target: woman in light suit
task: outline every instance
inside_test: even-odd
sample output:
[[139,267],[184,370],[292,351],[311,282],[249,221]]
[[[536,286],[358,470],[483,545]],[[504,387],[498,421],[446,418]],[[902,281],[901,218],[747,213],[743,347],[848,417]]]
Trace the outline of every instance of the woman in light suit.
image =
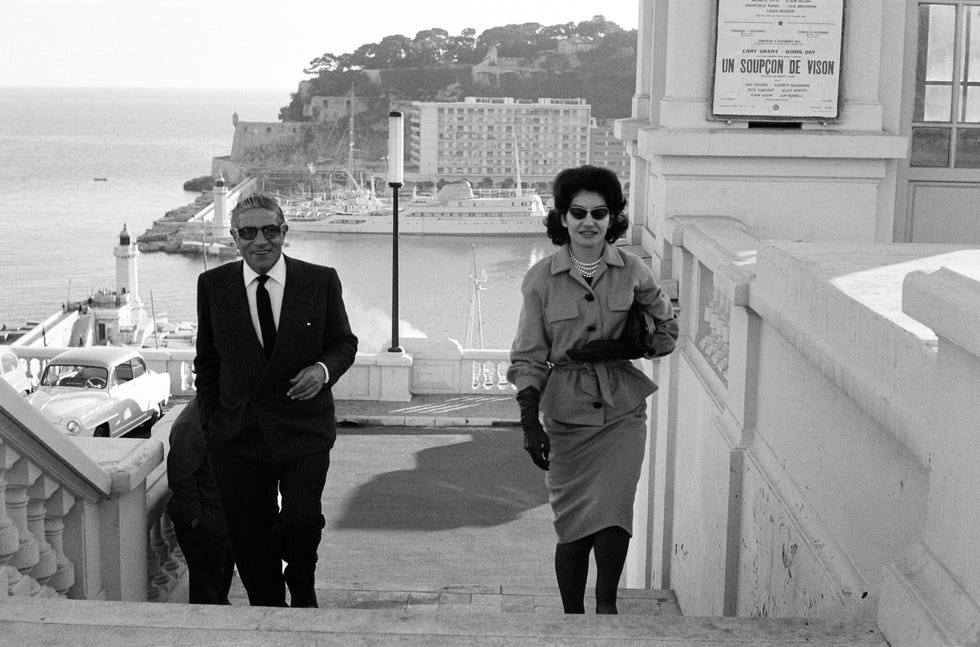
[[[517,387],[525,447],[535,465],[547,471],[546,479],[558,542],[555,554],[556,574],[565,613],[583,613],[590,552],[594,551],[597,566],[596,613],[615,614],[617,589],[632,532],[632,508],[644,450],[646,427],[646,398],[658,387],[628,360],[644,356],[662,356],[672,351],[678,330],[670,300],[663,294],[649,267],[637,256],[612,245],[628,228],[621,185],[614,173],[603,167],[585,166],[563,170],[554,180],[554,207],[546,218],[547,234],[559,249],[530,268],[522,283],[523,305],[511,353],[508,380]],[[656,325],[643,347],[620,340],[633,301],[638,302]],[[539,420],[539,408],[545,419],[543,428]]]

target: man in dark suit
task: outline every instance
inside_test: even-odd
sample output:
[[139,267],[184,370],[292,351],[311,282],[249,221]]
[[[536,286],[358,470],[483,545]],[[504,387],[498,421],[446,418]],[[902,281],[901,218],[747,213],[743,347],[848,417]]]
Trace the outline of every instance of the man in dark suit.
[[243,259],[202,273],[198,282],[198,332],[195,364],[198,407],[213,471],[227,519],[236,565],[252,605],[285,606],[285,590],[288,586],[291,606],[316,606],[314,574],[324,517],[321,512],[321,496],[337,431],[331,387],[353,363],[358,339],[351,331],[336,270],[283,256],[282,247],[288,227],[279,204],[268,196],[254,195],[238,203],[231,213],[231,231]]

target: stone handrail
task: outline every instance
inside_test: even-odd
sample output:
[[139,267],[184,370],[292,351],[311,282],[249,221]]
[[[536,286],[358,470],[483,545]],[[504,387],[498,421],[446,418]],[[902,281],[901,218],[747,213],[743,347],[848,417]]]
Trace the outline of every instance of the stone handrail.
[[920,537],[897,560],[886,565],[878,622],[892,645],[980,645],[980,503],[977,498],[980,482],[974,459],[980,452],[980,437],[977,433],[980,377],[980,249],[949,254],[938,269],[911,271],[903,280],[902,311],[927,326],[937,335],[935,380],[921,385],[921,404],[927,412],[925,425],[921,430],[929,457],[929,487],[925,527]]
[[[867,616],[876,612],[884,568],[921,530],[926,451],[922,429],[927,416],[914,387],[932,377],[929,330],[897,315],[901,279],[891,261],[916,258],[893,247],[834,250],[832,244],[761,241],[731,218],[685,216],[668,219],[665,232],[680,293],[681,336],[670,396],[686,411],[699,410],[696,419],[668,412],[665,449],[673,462],[665,488],[675,496],[660,513],[671,516],[660,551],[683,545],[686,549],[663,559],[680,574],[670,582],[687,614]],[[890,302],[882,303],[882,284],[891,285]],[[711,519],[711,525],[694,532],[696,519]],[[900,492],[892,494],[888,485],[893,477]],[[859,465],[849,461],[856,454],[864,457]]]
[[146,476],[163,461],[163,444],[158,440],[68,438],[58,431],[5,382],[0,381],[0,580],[0,596],[65,597],[82,599],[143,600],[147,599],[147,556],[149,523],[147,515]]
[[980,451],[976,429],[980,359],[980,251],[949,246],[763,241],[751,235],[735,219],[686,216],[667,220],[667,252],[680,287],[681,337],[671,374],[666,428],[656,430],[666,501],[650,515],[667,519],[657,551],[667,580],[655,583],[674,590],[686,614],[853,617],[876,616],[889,639],[901,644],[974,644],[980,636],[980,513],[978,472],[967,459]]
[[680,299],[683,319],[694,318],[689,337],[700,354],[721,381],[720,393],[726,384],[730,359],[730,320],[732,307],[745,307],[748,302],[749,286],[754,276],[755,257],[758,240],[746,233],[734,219],[723,217],[678,217],[668,220],[665,230],[672,247],[686,250],[696,261],[685,284],[687,291]]

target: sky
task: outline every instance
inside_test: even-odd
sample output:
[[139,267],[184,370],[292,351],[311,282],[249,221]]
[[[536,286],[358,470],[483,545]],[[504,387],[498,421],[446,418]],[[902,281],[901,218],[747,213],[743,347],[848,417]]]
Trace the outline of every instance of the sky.
[[479,33],[491,27],[517,23],[535,22],[547,25],[586,21],[598,14],[628,30],[637,27],[640,0],[493,0],[487,3],[468,0],[298,0],[212,2],[203,0],[3,0],[0,46],[0,86],[225,88],[295,90],[297,82],[307,77],[302,71],[312,59],[326,52],[341,54],[397,33],[412,38],[419,31],[439,27],[456,36],[469,26]]

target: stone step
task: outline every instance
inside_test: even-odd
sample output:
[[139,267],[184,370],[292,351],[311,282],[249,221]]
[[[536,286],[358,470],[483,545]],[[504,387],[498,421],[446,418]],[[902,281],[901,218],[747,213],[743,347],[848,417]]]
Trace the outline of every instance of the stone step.
[[[467,586],[414,585],[409,587],[395,583],[361,583],[354,587],[316,587],[319,608],[353,609],[385,609],[397,611],[433,611],[470,609],[491,613],[529,613],[563,615],[563,610],[557,587],[533,587],[485,585]],[[672,591],[638,589],[619,589],[617,607],[621,615],[665,615],[680,616],[681,612]],[[236,576],[229,597],[233,606],[248,606],[245,590]],[[594,598],[594,589],[588,588],[586,594],[586,607]]]
[[301,609],[10,598],[0,604],[0,645],[69,645],[81,647],[157,647],[161,645],[254,646],[344,645],[507,646],[647,645],[664,647],[737,645],[742,646],[807,645],[811,647],[850,645],[883,646],[887,644],[872,621],[827,621],[808,619],[699,618],[668,615],[570,616],[555,613],[486,611],[475,605],[436,609],[342,608]]

